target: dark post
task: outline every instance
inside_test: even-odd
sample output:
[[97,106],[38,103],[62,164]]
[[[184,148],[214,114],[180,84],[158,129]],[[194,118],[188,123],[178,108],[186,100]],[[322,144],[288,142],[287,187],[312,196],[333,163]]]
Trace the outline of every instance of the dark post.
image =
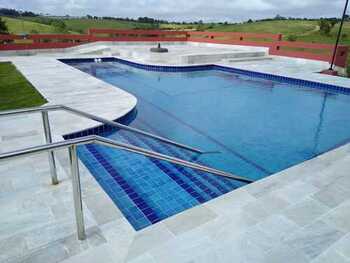
[[346,12],[348,5],[348,1],[350,0],[346,0],[345,6],[344,8],[342,17],[341,22],[337,36],[336,43],[334,49],[332,58],[331,65],[329,69],[329,70],[333,70],[333,67],[335,59],[338,46],[340,38],[343,25],[346,13]]

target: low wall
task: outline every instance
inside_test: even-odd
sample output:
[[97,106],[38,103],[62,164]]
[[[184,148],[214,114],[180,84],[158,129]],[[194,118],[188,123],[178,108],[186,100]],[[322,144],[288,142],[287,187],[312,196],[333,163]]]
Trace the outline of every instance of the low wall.
[[[188,41],[192,42],[233,45],[264,47],[269,48],[269,54],[274,55],[310,59],[331,62],[333,50],[334,46],[329,44],[321,44],[301,42],[292,42],[282,41],[282,34],[262,34],[252,33],[230,32],[171,31],[153,30],[128,30],[106,29],[89,29],[89,33],[85,35],[71,34],[45,34],[23,35],[15,35],[11,34],[5,35],[0,35],[0,51],[23,50],[48,49],[56,49],[72,47],[83,44],[100,41],[129,42],[184,42]],[[342,45],[338,47],[334,63],[337,67],[346,68],[347,64],[348,47]]]

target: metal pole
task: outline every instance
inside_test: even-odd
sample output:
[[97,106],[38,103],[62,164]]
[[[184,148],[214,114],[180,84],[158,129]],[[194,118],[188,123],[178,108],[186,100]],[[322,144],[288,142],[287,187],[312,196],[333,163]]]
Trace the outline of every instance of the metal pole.
[[[54,153],[53,151],[49,151],[48,154],[49,163],[52,182],[53,186],[54,185],[58,184],[57,170],[56,166]],[[42,117],[44,130],[46,142],[48,144],[52,143],[52,138],[50,126],[49,121],[48,112],[46,111],[42,111]]]
[[334,47],[332,59],[331,64],[329,70],[333,70],[333,67],[336,55],[339,42],[343,25],[346,13],[346,12],[348,5],[349,0],[346,0],[345,6],[344,8],[342,17],[340,26],[338,32],[335,47]]
[[69,148],[69,154],[70,164],[72,179],[72,185],[74,204],[76,220],[77,228],[78,239],[80,240],[84,240],[86,238],[83,213],[82,202],[81,188],[79,171],[79,167],[77,154],[76,145],[71,145]]

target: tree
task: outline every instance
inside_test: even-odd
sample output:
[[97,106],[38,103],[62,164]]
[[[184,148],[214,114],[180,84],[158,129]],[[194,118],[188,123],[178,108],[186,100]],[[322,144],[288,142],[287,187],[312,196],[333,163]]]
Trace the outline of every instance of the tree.
[[335,23],[332,22],[326,19],[321,18],[318,23],[320,28],[320,33],[324,35],[330,35],[330,33],[335,24]]
[[8,33],[8,28],[5,21],[0,17],[0,34],[8,34],[9,32]]
[[68,31],[65,23],[63,22],[65,21],[59,20],[53,20],[51,23],[52,26],[54,26],[56,32],[59,33],[66,33]]

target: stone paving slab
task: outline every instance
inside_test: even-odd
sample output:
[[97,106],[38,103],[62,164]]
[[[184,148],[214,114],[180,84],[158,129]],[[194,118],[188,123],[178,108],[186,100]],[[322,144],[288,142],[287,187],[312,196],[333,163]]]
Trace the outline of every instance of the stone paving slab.
[[[66,263],[81,262],[129,262],[133,263],[196,262],[264,262],[268,263],[279,262],[350,262],[350,232],[349,219],[350,197],[350,178],[348,174],[350,165],[349,144],[251,184],[176,215],[140,231],[136,232],[82,164],[80,164],[84,214],[87,225],[87,240],[77,241],[73,209],[72,194],[67,152],[63,150],[56,153],[60,185],[51,186],[47,156],[42,154],[9,162],[0,162],[0,262],[62,262]],[[121,107],[109,104],[111,99],[98,94],[99,87],[118,102],[118,96],[131,98],[127,94],[103,82],[88,78],[84,73],[75,70],[48,57],[31,57],[27,58],[11,58],[28,79],[33,81],[40,92],[55,100],[50,104],[66,102],[106,118],[113,119],[133,108],[137,100],[131,99]],[[29,115],[25,117],[5,118],[0,123],[0,152],[43,143],[40,115]],[[50,115],[57,141],[62,133],[96,124],[82,121],[56,112]],[[83,82],[90,86],[92,92],[101,98],[90,106],[91,102],[82,98]],[[67,98],[68,88],[59,92],[58,85],[67,82],[72,87],[74,98]],[[78,81],[73,81],[64,74],[71,71]],[[41,61],[49,70],[39,70]],[[340,83],[349,84],[348,80],[335,78]],[[325,76],[326,81],[332,81],[334,77]],[[30,69],[34,61],[39,64]],[[241,67],[250,67],[242,62]],[[118,93],[109,94],[112,89]]]

